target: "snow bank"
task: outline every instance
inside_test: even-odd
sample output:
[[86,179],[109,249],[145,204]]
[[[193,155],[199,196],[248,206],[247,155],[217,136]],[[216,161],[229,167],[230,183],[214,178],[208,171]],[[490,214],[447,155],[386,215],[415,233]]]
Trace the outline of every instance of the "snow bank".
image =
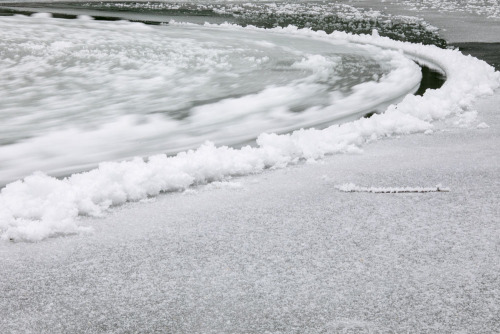
[[[76,174],[61,180],[37,173],[7,185],[0,193],[0,231],[2,239],[37,241],[48,237],[84,231],[79,222],[81,216],[98,216],[104,214],[110,207],[129,201],[138,201],[162,192],[183,190],[192,185],[224,180],[232,176],[246,175],[261,172],[267,168],[282,168],[301,161],[319,159],[329,154],[358,151],[367,142],[386,137],[426,131],[432,129],[432,121],[459,114],[470,109],[473,101],[480,96],[492,93],[500,84],[500,74],[484,62],[471,57],[466,57],[457,51],[393,41],[382,37],[341,33],[327,34],[289,27],[284,29],[273,29],[268,33],[287,34],[298,34],[313,38],[334,41],[342,40],[399,50],[414,59],[431,64],[445,71],[448,79],[441,89],[428,91],[422,96],[409,95],[400,104],[390,106],[385,113],[345,124],[332,126],[323,130],[310,129],[296,131],[290,134],[261,134],[257,141],[258,146],[235,149],[227,147],[216,147],[208,142],[196,150],[184,152],[172,157],[161,155],[152,156],[146,161],[139,159],[117,163],[102,163],[97,169],[84,173]],[[220,29],[257,29],[225,25]]]

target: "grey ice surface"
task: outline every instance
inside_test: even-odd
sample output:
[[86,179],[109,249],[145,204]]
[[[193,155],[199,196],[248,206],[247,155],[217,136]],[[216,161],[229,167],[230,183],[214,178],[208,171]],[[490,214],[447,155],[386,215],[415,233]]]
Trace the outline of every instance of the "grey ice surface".
[[[479,129],[475,127],[393,138],[366,145],[362,154],[332,156],[323,161],[231,180],[236,187],[222,185],[202,187],[183,193],[169,193],[149,202],[123,205],[101,219],[84,219],[81,223],[95,228],[94,234],[54,238],[38,243],[0,243],[0,333],[500,333],[500,118],[500,97],[498,93],[477,103],[479,122],[486,122],[490,128]],[[348,182],[363,186],[433,186],[439,183],[451,189],[449,193],[398,194],[341,193],[333,186]]]
[[[101,219],[87,219],[84,223],[95,228],[94,234],[50,239],[39,243],[0,243],[1,273],[0,279],[0,333],[374,333],[500,333],[500,204],[499,94],[479,104],[480,120],[491,126],[486,129],[469,128],[389,139],[368,145],[363,154],[333,156],[323,161],[231,180],[237,187],[209,186],[182,193],[165,194],[152,202],[123,205]],[[452,190],[448,193],[396,194],[343,193],[333,187],[346,181],[365,186],[432,186],[440,183]]]

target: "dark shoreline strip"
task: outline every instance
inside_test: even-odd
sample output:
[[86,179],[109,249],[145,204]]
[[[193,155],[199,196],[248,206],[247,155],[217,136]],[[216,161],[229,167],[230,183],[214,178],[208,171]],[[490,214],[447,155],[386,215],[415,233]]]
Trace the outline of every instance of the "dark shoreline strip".
[[[40,13],[36,11],[19,10],[15,10],[7,8],[0,8],[0,16],[28,15],[29,16],[33,14]],[[96,16],[94,15],[91,17],[98,21],[117,21],[124,20],[123,18],[110,16]],[[56,18],[65,19],[77,19],[79,15],[73,14],[51,13],[52,17]],[[164,22],[154,21],[140,20],[126,19],[127,21],[134,22],[138,22],[143,23],[149,25],[157,25],[168,24]]]

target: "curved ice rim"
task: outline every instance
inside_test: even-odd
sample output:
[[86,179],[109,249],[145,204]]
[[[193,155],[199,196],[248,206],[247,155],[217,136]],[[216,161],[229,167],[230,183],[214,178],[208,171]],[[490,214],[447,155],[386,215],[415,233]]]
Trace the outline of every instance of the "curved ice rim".
[[[78,172],[87,171],[97,167],[101,161],[119,161],[161,153],[173,155],[186,150],[196,148],[203,142],[201,136],[189,134],[185,140],[176,141],[175,134],[170,142],[169,120],[158,119],[159,125],[164,120],[163,129],[149,126],[138,127],[138,131],[129,134],[128,139],[132,142],[134,138],[152,141],[146,146],[133,145],[125,150],[108,145],[106,149],[108,154],[100,154],[102,148],[94,144],[88,148],[75,145],[73,150],[57,144],[66,142],[64,137],[72,137],[75,142],[92,141],[94,135],[103,143],[114,141],[107,133],[112,133],[115,126],[119,128],[124,124],[126,129],[130,127],[129,123],[136,115],[121,115],[111,121],[105,122],[97,129],[89,131],[82,130],[75,126],[25,139],[0,148],[0,155],[6,159],[0,171],[0,188],[6,184],[22,178],[38,170],[57,177],[65,177]],[[226,145],[234,147],[240,147],[253,142],[261,132],[286,133],[302,128],[316,127],[321,128],[337,123],[341,123],[354,120],[369,113],[382,112],[391,104],[397,103],[409,93],[415,92],[419,88],[418,68],[406,58],[393,51],[389,53],[381,48],[360,45],[356,47],[366,54],[372,54],[375,60],[391,64],[391,70],[373,85],[368,82],[359,84],[353,87],[353,91],[341,99],[342,102],[316,108],[311,108],[301,117],[289,117],[287,122],[269,123],[263,128],[250,131],[232,131],[233,133],[222,131],[220,135],[212,130],[207,139],[218,145]],[[234,29],[221,28],[217,26],[204,28],[196,24],[191,24],[195,33],[202,29],[221,32],[234,32]],[[315,40],[328,50],[330,43],[320,38]],[[192,126],[183,126],[187,132],[203,124],[196,123],[196,119]],[[91,157],[82,159],[75,153],[81,150]],[[157,120],[153,117],[148,116],[146,124],[154,124]],[[34,14],[33,17],[49,18],[51,14]],[[31,159],[26,159],[30,154],[37,155],[37,159],[31,163]],[[147,133],[148,129],[155,133],[152,137],[140,135]],[[271,32],[259,32],[259,38],[263,38]],[[42,158],[41,152],[47,152],[47,159]],[[295,38],[294,34],[284,37],[290,40]],[[58,158],[66,155],[64,164]],[[242,121],[235,125],[242,130]],[[191,27],[180,25],[183,30]],[[225,97],[221,102],[232,100]],[[216,122],[207,124],[213,127]],[[126,21],[119,26],[127,25]],[[311,39],[299,36],[300,39]],[[355,47],[356,43],[348,43]],[[160,139],[166,135],[168,139]],[[138,24],[129,24],[133,27]],[[241,32],[236,33],[241,36]]]
[[[118,163],[103,163],[96,169],[59,180],[39,172],[6,186],[0,193],[0,235],[3,240],[18,240],[35,241],[54,236],[77,233],[90,230],[79,224],[81,215],[98,216],[104,214],[110,207],[130,201],[136,201],[168,191],[184,190],[189,186],[227,179],[231,177],[259,173],[266,169],[281,168],[307,160],[320,159],[327,155],[346,152],[359,151],[363,144],[382,138],[432,130],[432,122],[470,110],[472,102],[482,96],[490,94],[500,86],[500,73],[484,62],[472,57],[466,57],[456,50],[445,50],[434,47],[394,41],[377,35],[355,35],[339,32],[328,34],[290,27],[271,29],[274,33],[300,34],[317,38],[341,39],[363,44],[368,44],[401,51],[410,58],[443,71],[448,79],[439,90],[429,90],[422,96],[407,95],[398,105],[392,105],[382,114],[320,130],[313,129],[296,131],[290,134],[261,134],[257,141],[258,147],[244,147],[240,149],[217,147],[210,143],[206,143],[196,150],[182,152],[172,158],[162,155],[151,156],[147,162],[141,159]],[[231,27],[235,29],[258,29],[253,27]]]

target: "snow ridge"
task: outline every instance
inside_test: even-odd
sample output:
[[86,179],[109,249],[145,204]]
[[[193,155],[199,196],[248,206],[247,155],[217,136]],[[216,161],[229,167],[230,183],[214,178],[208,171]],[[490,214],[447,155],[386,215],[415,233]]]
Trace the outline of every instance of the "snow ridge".
[[[39,241],[49,237],[89,231],[80,225],[81,216],[100,216],[113,206],[130,201],[139,201],[167,191],[181,191],[193,185],[225,180],[231,177],[259,173],[268,168],[281,168],[307,160],[315,160],[331,154],[359,151],[365,143],[382,138],[425,131],[432,128],[432,121],[463,113],[471,108],[471,103],[480,96],[491,93],[500,86],[500,74],[484,62],[472,57],[466,57],[456,50],[444,50],[437,47],[398,42],[382,37],[335,32],[330,35],[325,33],[289,27],[272,29],[268,33],[298,34],[335,41],[339,39],[400,50],[410,57],[433,64],[446,72],[448,80],[440,90],[429,90],[422,96],[409,95],[400,104],[390,106],[385,113],[320,130],[315,129],[299,130],[289,134],[261,134],[257,141],[258,146],[235,149],[227,147],[216,147],[211,143],[206,143],[196,150],[192,150],[170,157],[163,155],[152,156],[147,161],[137,158],[131,161],[103,163],[96,169],[83,173],[75,174],[62,180],[38,173],[7,185],[0,193],[0,235],[3,240]],[[258,29],[238,27],[226,24],[220,29]]]
[[352,183],[347,183],[335,186],[335,188],[343,192],[357,192],[380,193],[417,193],[440,192],[449,192],[450,190],[449,188],[445,188],[440,185],[436,185],[435,187],[368,187],[358,186]]

